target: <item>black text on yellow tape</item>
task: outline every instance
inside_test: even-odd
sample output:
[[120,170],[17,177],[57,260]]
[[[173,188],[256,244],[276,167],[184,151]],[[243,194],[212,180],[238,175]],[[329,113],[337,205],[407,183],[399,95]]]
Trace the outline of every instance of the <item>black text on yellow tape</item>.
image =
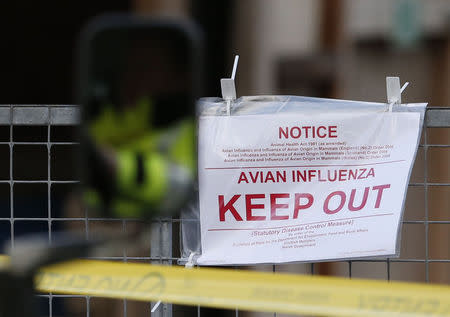
[[327,316],[450,316],[450,287],[424,284],[348,279],[330,277],[308,276],[206,268],[187,269],[180,267],[161,266],[144,264],[83,260],[78,260],[42,268],[36,278],[37,287],[40,291],[47,292],[86,295],[102,297],[121,298],[145,301],[161,301],[179,304],[274,312],[297,314],[309,314]]

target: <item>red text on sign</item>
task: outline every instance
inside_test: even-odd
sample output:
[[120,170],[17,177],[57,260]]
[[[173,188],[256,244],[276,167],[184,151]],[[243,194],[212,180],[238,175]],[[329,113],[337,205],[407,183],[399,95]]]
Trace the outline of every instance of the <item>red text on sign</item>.
[[[294,193],[293,205],[290,205],[291,194],[287,193],[275,193],[265,194],[261,193],[259,194],[248,194],[244,195],[245,205],[245,211],[239,212],[235,205],[242,196],[238,194],[234,195],[229,200],[225,202],[224,195],[218,195],[219,220],[224,223],[226,216],[237,221],[272,221],[294,219],[298,219],[302,211],[310,208],[314,202],[314,196],[309,193]],[[334,191],[327,195],[323,204],[323,211],[327,214],[335,214],[341,211],[346,205],[346,210],[353,212],[362,210],[366,207],[369,195],[373,192],[376,196],[373,208],[377,209],[380,208],[384,191],[390,188],[390,184],[386,184],[369,187],[365,187],[362,193],[353,188],[350,192],[349,195],[343,191]],[[269,198],[268,208],[266,208],[266,198]],[[332,205],[330,201],[336,201]]]
[[315,138],[337,138],[337,126],[294,126],[292,127],[279,127],[279,136],[278,134],[279,139],[287,139],[291,138],[295,139],[304,138],[302,139]]

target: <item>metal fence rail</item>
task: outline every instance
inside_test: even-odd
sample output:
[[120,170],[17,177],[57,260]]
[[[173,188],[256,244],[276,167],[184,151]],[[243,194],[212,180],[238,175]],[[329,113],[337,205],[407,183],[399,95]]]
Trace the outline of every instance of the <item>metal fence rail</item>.
[[[83,230],[87,238],[106,230],[124,231],[140,223],[135,219],[110,219],[89,217],[86,211],[79,208],[67,197],[72,187],[77,185],[78,181],[72,172],[73,154],[77,152],[78,141],[74,132],[79,124],[79,108],[75,106],[7,105],[0,108],[0,238],[3,242],[10,240],[13,247],[15,237],[28,232],[46,232],[50,244],[54,231],[73,229]],[[304,264],[264,266],[264,270],[281,271],[287,270],[313,274],[334,274],[351,277],[370,277],[382,279],[401,279],[427,282],[450,283],[450,209],[450,173],[449,169],[450,147],[449,141],[450,119],[450,108],[428,108],[422,138],[409,188],[404,221],[401,258],[389,259],[342,261],[329,264]],[[150,316],[151,304],[141,305],[125,301],[101,300],[87,296],[40,294],[42,316],[64,315],[64,311],[76,311],[69,316],[96,316],[100,315],[119,316]],[[100,258],[127,261],[152,262],[171,264],[179,259],[178,240],[180,218],[158,220],[151,224],[153,229],[146,245],[126,250]],[[166,316],[179,315],[190,313],[199,316],[203,311],[201,307],[191,308],[163,304],[152,315]],[[237,316],[244,313],[237,310],[224,313]]]

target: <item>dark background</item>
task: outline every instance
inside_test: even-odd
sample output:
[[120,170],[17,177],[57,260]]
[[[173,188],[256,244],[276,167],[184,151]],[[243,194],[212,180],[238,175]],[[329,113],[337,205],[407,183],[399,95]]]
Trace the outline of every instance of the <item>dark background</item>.
[[[80,31],[87,21],[100,14],[114,12],[131,12],[134,6],[133,1],[127,0],[63,1],[49,0],[44,1],[23,0],[19,1],[2,1],[0,5],[0,37],[1,41],[0,60],[0,86],[1,104],[72,104],[74,100],[74,83],[76,66],[77,42]],[[216,95],[220,94],[218,80],[225,75],[225,39],[229,36],[227,32],[232,10],[230,1],[214,1],[194,0],[190,9],[193,20],[199,24],[204,34],[207,50],[205,59],[207,72],[206,85],[206,95]]]

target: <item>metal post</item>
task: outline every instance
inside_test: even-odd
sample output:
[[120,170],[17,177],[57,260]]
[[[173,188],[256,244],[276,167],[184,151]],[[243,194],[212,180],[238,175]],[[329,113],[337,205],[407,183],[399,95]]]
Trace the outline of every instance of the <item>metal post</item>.
[[[152,223],[151,232],[151,244],[150,255],[152,259],[152,264],[159,264],[172,265],[172,223],[170,218],[166,220],[160,220],[157,222]],[[172,304],[161,303],[157,309],[152,313],[152,317],[172,317]],[[151,302],[152,310],[157,303]]]

